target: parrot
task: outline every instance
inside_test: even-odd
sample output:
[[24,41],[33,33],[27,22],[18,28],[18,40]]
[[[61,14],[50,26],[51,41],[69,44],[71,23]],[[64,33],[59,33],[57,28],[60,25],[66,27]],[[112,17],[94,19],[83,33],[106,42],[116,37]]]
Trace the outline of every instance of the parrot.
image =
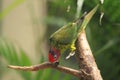
[[84,13],[81,17],[76,20],[75,20],[72,22],[70,22],[59,29],[51,35],[49,39],[50,45],[50,49],[48,55],[49,62],[54,63],[60,64],[59,63],[60,55],[67,52],[68,53],[70,54],[65,58],[67,59],[74,55],[75,53],[76,48],[75,45],[75,41],[77,40],[78,34],[79,36],[81,32],[84,31],[85,28],[88,23],[96,11],[98,7],[98,5],[94,8],[87,14],[87,12]]

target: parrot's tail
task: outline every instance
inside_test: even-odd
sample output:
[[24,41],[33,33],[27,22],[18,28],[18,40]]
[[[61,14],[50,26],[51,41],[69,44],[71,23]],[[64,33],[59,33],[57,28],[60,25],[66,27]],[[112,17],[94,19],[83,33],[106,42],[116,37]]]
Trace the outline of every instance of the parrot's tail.
[[74,21],[74,24],[75,22],[78,26],[78,31],[80,27],[83,22],[85,17],[87,14],[87,12],[84,12],[82,16]]

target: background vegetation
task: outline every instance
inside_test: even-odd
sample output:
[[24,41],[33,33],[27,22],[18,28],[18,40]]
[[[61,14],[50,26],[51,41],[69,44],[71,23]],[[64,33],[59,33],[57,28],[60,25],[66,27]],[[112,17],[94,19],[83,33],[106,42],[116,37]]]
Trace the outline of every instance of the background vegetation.
[[[120,55],[120,18],[120,1],[110,0],[105,0],[103,6],[103,10],[105,14],[102,20],[102,25],[99,24],[99,18],[101,9],[98,10],[94,17],[93,17],[86,30],[89,43],[94,54],[96,61],[97,64],[101,72],[102,76],[104,80],[120,80]],[[67,23],[68,22],[73,21],[75,18],[77,4],[77,0],[48,0],[47,3],[47,16],[44,20],[44,24],[45,22],[47,25],[47,30],[43,40],[42,39],[41,42],[37,42],[38,43],[42,43],[42,41],[45,39],[47,40],[47,45],[49,45],[49,43],[48,39],[50,35],[51,34],[63,25]],[[6,75],[7,72],[10,71],[12,72],[14,70],[10,70],[6,68],[6,65],[10,64],[17,65],[33,65],[32,61],[28,56],[24,50],[20,47],[17,47],[16,49],[16,45],[15,45],[7,39],[1,36],[0,41],[0,78],[1,78]],[[23,80],[50,80],[48,79],[55,80],[77,80],[76,78],[70,75],[64,74],[52,69],[46,69],[48,70],[43,70],[36,72],[30,72],[14,71],[17,72]],[[97,0],[93,0],[89,1],[90,0],[84,0],[84,1],[81,13],[82,13],[85,11],[90,11],[98,2]],[[63,57],[61,60],[60,64],[63,65],[78,69],[74,57],[67,61],[67,60],[64,59],[64,54]],[[17,7],[18,3],[24,3],[21,1],[16,3],[14,3],[14,6],[10,8],[10,5],[7,10],[8,11],[4,10],[1,12],[0,13],[0,20],[2,24],[2,20],[11,10],[12,12],[13,8]],[[48,55],[44,56],[45,53],[43,52],[45,51],[39,50],[39,55],[38,57],[39,59],[38,63],[42,63],[42,62],[47,60],[47,56]],[[68,5],[70,8],[68,13],[67,11]]]

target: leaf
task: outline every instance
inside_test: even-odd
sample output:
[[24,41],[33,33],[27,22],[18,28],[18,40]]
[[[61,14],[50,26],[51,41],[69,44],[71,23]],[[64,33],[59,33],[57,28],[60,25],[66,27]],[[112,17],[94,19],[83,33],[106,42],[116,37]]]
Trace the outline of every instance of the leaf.
[[14,63],[14,62],[13,59],[12,61],[13,57],[10,47],[9,43],[4,39],[0,39],[0,54],[5,57],[8,61],[9,62]]
[[[20,56],[18,56],[18,51],[17,51],[15,46],[11,43],[5,39],[2,39],[1,37],[0,42],[0,54],[9,64],[20,65],[31,65],[31,61],[30,60],[26,54],[21,48],[19,52],[20,54]],[[31,75],[32,76],[31,72],[29,72],[17,71],[21,74],[19,75],[22,75],[25,80],[31,80],[32,79]]]

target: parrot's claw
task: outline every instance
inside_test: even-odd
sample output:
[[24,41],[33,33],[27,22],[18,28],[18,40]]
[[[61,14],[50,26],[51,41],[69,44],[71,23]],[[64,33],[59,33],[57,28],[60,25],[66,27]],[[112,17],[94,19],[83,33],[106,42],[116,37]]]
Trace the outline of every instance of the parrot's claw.
[[56,62],[53,64],[56,68],[59,64],[59,62]]
[[72,56],[74,56],[75,52],[75,51],[71,52],[69,54],[66,58],[67,59],[68,59]]

